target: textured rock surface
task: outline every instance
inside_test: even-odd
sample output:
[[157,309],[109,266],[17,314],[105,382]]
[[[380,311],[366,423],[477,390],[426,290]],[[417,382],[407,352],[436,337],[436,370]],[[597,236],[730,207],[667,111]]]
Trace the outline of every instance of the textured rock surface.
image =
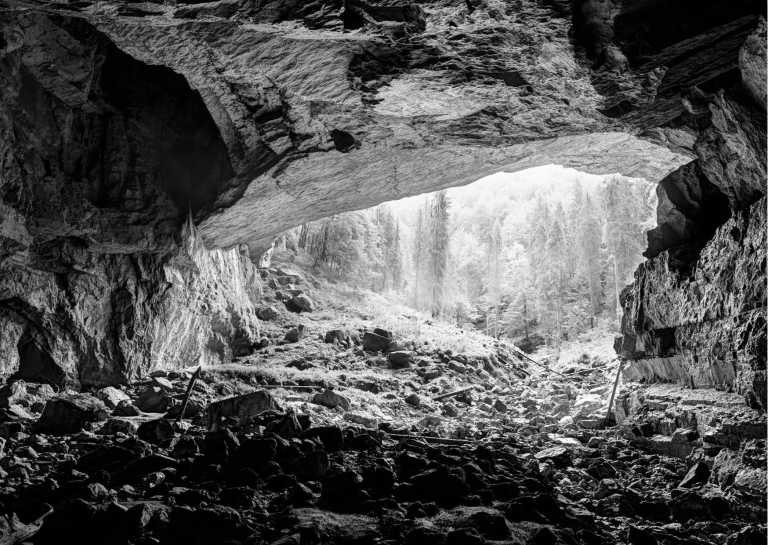
[[[1,370],[54,382],[115,383],[155,368],[222,361],[247,350],[256,332],[252,301],[256,292],[252,267],[240,250],[210,250],[248,245],[253,253],[269,245],[270,236],[296,223],[429,190],[465,183],[499,170],[512,170],[553,162],[597,172],[614,172],[659,179],[697,156],[705,202],[698,217],[685,211],[677,246],[696,246],[689,264],[715,227],[698,225],[710,204],[724,197],[732,210],[746,207],[762,194],[764,123],[754,113],[760,78],[760,40],[751,36],[763,8],[758,2],[657,5],[645,2],[423,1],[216,2],[184,5],[114,2],[62,4],[0,0],[0,344]],[[203,241],[186,247],[182,227],[190,211]]]
[[635,283],[622,294],[624,309],[622,354],[634,360],[625,370],[625,377],[635,380],[650,379],[681,382],[689,386],[733,389],[748,396],[751,402],[764,406],[765,398],[766,336],[765,306],[766,202],[763,198],[750,208],[738,213],[718,229],[714,237],[703,249],[693,273],[689,276],[670,267],[670,254],[666,251],[641,266],[636,273]]
[[635,274],[635,282],[622,293],[622,302],[625,312],[622,325],[623,337],[616,344],[620,354],[632,361],[625,370],[625,377],[635,380],[655,380],[679,382],[692,387],[713,387],[737,391],[754,407],[766,409],[766,200],[765,90],[759,88],[758,81],[764,82],[765,56],[765,27],[763,22],[747,40],[741,51],[741,76],[750,95],[737,88],[707,96],[699,95],[700,105],[689,103],[688,108],[705,123],[694,146],[698,159],[670,174],[659,185],[658,227],[649,234],[648,262],[641,265]]
[[94,255],[84,250],[79,265],[67,271],[55,272],[32,269],[21,264],[5,263],[0,281],[0,322],[8,333],[0,359],[0,368],[7,372],[17,370],[23,379],[33,370],[47,366],[46,376],[59,378],[50,382],[77,384],[119,383],[151,370],[230,361],[239,349],[250,346],[258,337],[258,321],[254,311],[260,292],[258,274],[248,258],[236,250],[206,250],[189,231],[185,243],[173,253],[165,255]]
[[[686,277],[670,269],[667,252],[645,264],[637,271],[635,283],[622,294],[625,311],[623,322],[624,335],[620,349],[621,355],[632,360],[623,373],[630,380],[656,380],[677,382],[693,387],[715,387],[743,393],[750,405],[765,408],[766,388],[765,228],[765,200],[760,200],[751,211],[755,219],[748,225],[744,213],[726,223],[718,232],[715,239],[705,247],[693,277]],[[747,228],[743,240],[734,239],[740,228]]]

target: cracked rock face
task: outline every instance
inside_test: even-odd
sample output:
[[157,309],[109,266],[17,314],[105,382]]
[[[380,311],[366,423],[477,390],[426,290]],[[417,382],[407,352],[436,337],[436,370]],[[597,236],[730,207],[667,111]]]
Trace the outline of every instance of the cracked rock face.
[[[749,206],[763,194],[764,82],[764,24],[755,33],[763,7],[757,2],[652,5],[643,1],[501,2],[348,0],[182,3],[81,2],[66,5],[36,1],[0,0],[0,338],[3,368],[83,383],[115,383],[153,368],[224,360],[255,336],[253,269],[241,245],[255,255],[268,246],[272,235],[298,223],[400,197],[470,182],[493,172],[557,163],[597,173],[617,172],[659,180],[681,167],[697,171],[681,195],[668,182],[666,203],[677,219],[662,217],[655,255],[673,246],[695,248],[681,259],[689,266],[718,225],[702,225],[701,218],[714,207],[724,217]],[[185,245],[180,234],[186,216],[193,216],[197,234],[194,252]]]
[[766,205],[765,196],[766,151],[764,90],[759,90],[759,72],[765,68],[765,26],[763,21],[742,46],[740,67],[744,88],[716,94],[697,115],[706,123],[694,146],[698,156],[696,160],[667,176],[659,185],[658,227],[649,233],[648,261],[636,270],[634,284],[626,288],[622,295],[623,308],[622,337],[616,342],[620,355],[631,360],[624,376],[632,380],[678,382],[691,387],[714,387],[741,393],[751,407],[766,409]]

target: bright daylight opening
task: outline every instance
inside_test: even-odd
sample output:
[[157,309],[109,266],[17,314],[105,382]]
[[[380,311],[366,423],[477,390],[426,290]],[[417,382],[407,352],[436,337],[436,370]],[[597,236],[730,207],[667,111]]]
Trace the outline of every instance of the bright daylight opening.
[[386,308],[388,324],[399,331],[420,331],[424,323],[437,322],[509,342],[543,363],[571,363],[585,353],[607,362],[615,358],[613,343],[619,332],[621,290],[629,284],[647,246],[646,232],[656,226],[656,184],[643,179],[612,175],[599,176],[553,165],[511,173],[499,172],[468,185],[390,202],[365,210],[340,214],[291,229],[278,238],[272,258],[275,264],[294,266],[334,284],[385,297],[388,305],[377,304],[377,315]]

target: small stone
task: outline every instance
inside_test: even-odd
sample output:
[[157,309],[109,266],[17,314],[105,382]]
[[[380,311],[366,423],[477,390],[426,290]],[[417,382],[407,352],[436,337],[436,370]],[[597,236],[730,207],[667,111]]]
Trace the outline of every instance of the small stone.
[[125,400],[118,403],[117,407],[112,412],[113,416],[120,416],[125,417],[138,416],[140,413],[139,409],[128,400]]
[[149,386],[140,393],[135,405],[143,412],[158,413],[166,412],[173,403],[173,399],[168,395],[164,389],[159,386]]
[[112,386],[108,386],[97,391],[96,396],[104,402],[107,407],[114,409],[119,405],[121,401],[130,401],[128,394],[117,388]]
[[139,438],[150,443],[162,446],[168,446],[175,435],[172,424],[167,420],[163,418],[144,422],[138,427],[137,434]]
[[336,343],[337,344],[351,344],[351,336],[349,331],[342,329],[336,329],[327,331],[324,337],[324,342],[330,344]]
[[304,325],[298,325],[297,327],[293,327],[286,333],[284,338],[286,342],[293,343],[297,342],[304,337],[305,327]]
[[606,441],[602,438],[597,436],[594,436],[589,439],[587,443],[587,447],[596,449],[601,447],[605,442]]
[[337,426],[319,426],[310,428],[303,433],[302,437],[307,438],[320,440],[323,444],[328,452],[336,452],[340,450],[344,447],[344,435],[341,428]]
[[348,399],[332,390],[326,389],[324,392],[316,394],[312,397],[312,402],[333,409],[340,406],[345,411],[349,409],[351,405]]
[[153,376],[152,379],[153,383],[154,383],[162,388],[167,391],[173,391],[173,385],[171,381],[166,378],[162,376]]
[[458,410],[454,404],[450,402],[447,402],[442,405],[442,414],[447,417],[454,417],[458,416]]
[[710,473],[709,467],[703,462],[696,462],[689,470],[678,486],[681,488],[688,488],[706,483],[709,479]]
[[101,428],[98,433],[102,435],[113,435],[117,433],[122,433],[128,435],[135,434],[138,428],[136,422],[122,418],[110,418]]
[[500,400],[498,399],[494,402],[493,407],[494,409],[499,412],[507,412],[507,405]]
[[413,361],[413,353],[408,351],[395,351],[388,354],[388,360],[389,364],[392,369],[402,369],[409,368]]
[[305,312],[310,312],[314,311],[315,305],[313,301],[305,294],[299,294],[292,297],[292,298],[285,302],[285,306],[289,311],[298,313]]
[[569,451],[567,448],[560,446],[554,446],[541,451],[535,454],[534,457],[539,461],[551,460],[557,467],[566,467],[571,465],[571,456]]
[[364,351],[375,353],[380,352],[384,353],[388,352],[393,340],[392,335],[389,331],[377,328],[372,332],[365,332],[362,339],[362,343]]
[[199,454],[200,450],[197,440],[193,437],[189,436],[182,436],[176,443],[173,448],[173,456],[177,458],[188,458],[193,457]]
[[256,309],[256,313],[257,317],[261,320],[268,321],[272,321],[276,320],[279,316],[279,311],[273,306],[261,306]]
[[421,406],[421,401],[418,395],[414,393],[415,394],[411,394],[405,398],[405,402],[412,406],[417,408]]
[[[205,406],[201,400],[190,398],[184,411],[184,418],[192,418],[198,416],[205,410]],[[184,404],[180,403],[171,407],[163,417],[167,419],[177,419],[181,413],[181,410]]]
[[362,426],[366,428],[373,429],[378,429],[378,420],[372,417],[367,416],[356,413],[351,413],[347,412],[344,416],[344,419],[348,421]]

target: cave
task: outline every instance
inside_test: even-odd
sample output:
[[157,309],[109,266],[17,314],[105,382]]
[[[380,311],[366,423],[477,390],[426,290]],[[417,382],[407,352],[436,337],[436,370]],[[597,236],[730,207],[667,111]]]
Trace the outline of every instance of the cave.
[[588,0],[363,0],[163,2],[0,0],[0,508],[0,543],[242,544],[411,543],[457,544],[761,544],[766,542],[766,9],[756,1]]

